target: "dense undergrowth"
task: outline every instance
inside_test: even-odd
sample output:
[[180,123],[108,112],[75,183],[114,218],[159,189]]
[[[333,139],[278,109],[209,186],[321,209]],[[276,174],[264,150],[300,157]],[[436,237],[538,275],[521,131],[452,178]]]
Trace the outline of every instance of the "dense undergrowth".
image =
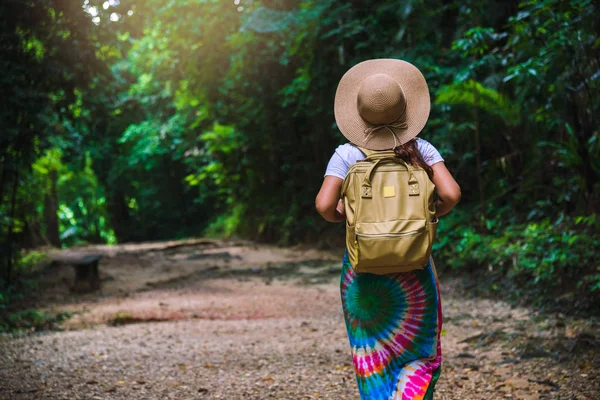
[[499,214],[481,224],[469,224],[470,216],[459,208],[440,222],[434,250],[441,270],[451,274],[467,276],[467,280],[481,283],[470,286],[475,294],[482,295],[486,294],[519,302],[531,304],[540,309],[585,314],[599,314],[600,294],[600,257],[598,250],[600,243],[600,219],[595,215],[584,217],[571,217],[559,216],[553,220],[549,218],[523,223],[513,223],[507,215]]
[[57,329],[60,323],[70,317],[70,313],[60,313],[56,315],[50,315],[36,308],[31,302],[39,288],[40,281],[43,276],[44,268],[47,264],[47,257],[45,251],[34,250],[21,252],[19,260],[15,267],[13,279],[8,286],[4,281],[0,293],[0,333],[33,332],[51,329]]

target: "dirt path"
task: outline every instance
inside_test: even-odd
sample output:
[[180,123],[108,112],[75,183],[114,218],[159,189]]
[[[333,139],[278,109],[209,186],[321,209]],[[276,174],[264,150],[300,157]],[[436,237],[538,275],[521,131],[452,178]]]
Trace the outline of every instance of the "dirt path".
[[[100,264],[103,294],[71,295],[67,288],[72,272],[67,266],[50,269],[39,297],[47,312],[72,311],[76,315],[63,325],[64,331],[20,337],[0,336],[0,399],[358,399],[339,296],[340,253],[300,249],[281,249],[244,243],[208,241],[105,248],[88,248],[84,251],[107,254]],[[443,368],[435,399],[600,399],[600,348],[596,339],[598,324],[561,316],[539,316],[531,309],[513,308],[502,302],[471,298],[455,289],[458,281],[441,278],[444,315],[443,343]]]

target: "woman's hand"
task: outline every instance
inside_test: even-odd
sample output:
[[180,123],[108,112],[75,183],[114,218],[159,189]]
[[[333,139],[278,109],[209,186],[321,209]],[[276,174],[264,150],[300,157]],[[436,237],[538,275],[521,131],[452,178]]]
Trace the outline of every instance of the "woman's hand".
[[336,215],[337,217],[345,219],[345,208],[342,199],[339,199],[339,200],[336,207]]

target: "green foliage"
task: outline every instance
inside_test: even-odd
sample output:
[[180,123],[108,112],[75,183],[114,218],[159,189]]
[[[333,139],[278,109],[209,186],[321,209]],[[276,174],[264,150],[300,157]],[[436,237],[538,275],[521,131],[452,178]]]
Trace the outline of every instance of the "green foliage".
[[469,217],[463,212],[459,212],[442,222],[439,231],[440,240],[436,244],[437,257],[445,260],[448,267],[460,270],[472,270],[486,268],[500,275],[502,280],[507,278],[520,284],[538,295],[552,296],[558,293],[563,296],[583,291],[593,298],[600,299],[598,267],[600,260],[600,255],[597,250],[600,245],[600,239],[594,233],[600,229],[600,220],[597,215],[573,217],[561,216],[555,220],[548,218],[521,224],[512,222],[502,213],[487,222],[487,231],[480,231],[462,222]]
[[515,261],[512,271],[516,275],[524,274],[533,276],[533,284],[543,283],[543,286],[560,286],[567,281],[574,279],[581,285],[581,278],[599,261],[596,254],[595,250],[600,243],[592,234],[592,229],[586,230],[575,226],[571,220],[560,219],[552,223],[548,218],[536,223],[529,223],[515,234],[513,226],[505,235],[514,237],[513,241],[506,249],[503,254],[505,258],[512,257]]
[[121,311],[119,311],[113,315],[108,321],[109,325],[115,326],[119,326],[127,324],[136,321],[135,317],[130,313]]
[[[104,190],[100,185],[94,171],[91,157],[88,153],[84,154],[79,163],[68,165],[63,164],[63,152],[58,146],[48,150],[33,163],[31,172],[20,189],[19,201],[22,206],[31,203],[29,193],[37,193],[41,200],[53,195],[54,189],[57,201],[56,209],[49,211],[57,214],[59,225],[59,233],[62,244],[66,246],[90,242],[116,243],[113,230],[109,227]],[[15,231],[19,233],[26,229],[44,229],[46,207],[52,205],[44,201],[29,206],[36,211],[31,213],[25,225],[18,224]],[[32,243],[39,245],[47,243],[47,238],[42,238],[40,243]]]
[[99,183],[94,171],[91,158],[88,152],[83,161],[84,165],[73,166],[58,176],[58,196],[60,203],[58,214],[60,223],[61,240],[65,246],[88,242],[97,242],[111,244],[116,244],[116,239],[114,233],[110,226],[104,189]]
[[244,231],[246,227],[244,225],[244,215],[247,209],[242,205],[238,204],[238,205],[231,207],[225,212],[221,214],[206,228],[205,233],[208,237],[215,237],[230,238]]
[[504,120],[507,125],[512,126],[517,126],[521,119],[518,105],[513,102],[506,96],[493,89],[487,88],[480,83],[472,80],[468,80],[441,87],[438,92],[436,98],[436,103],[450,105],[466,105],[472,107],[478,107],[492,115],[498,116]]
[[38,281],[42,267],[47,264],[48,259],[46,253],[42,251],[31,250],[18,253],[19,257],[14,267],[14,276],[10,283],[1,280],[0,293],[0,332],[4,331],[2,327],[8,328],[14,325],[8,322],[9,320],[11,306],[18,303],[26,298],[38,288]]
[[55,330],[60,328],[60,324],[72,316],[72,312],[62,312],[50,315],[43,311],[31,308],[16,310],[15,305],[21,304],[29,298],[31,294],[38,290],[38,283],[43,267],[48,264],[48,258],[45,251],[30,250],[21,252],[14,271],[15,276],[10,285],[3,284],[0,290],[0,333],[13,333],[23,331],[31,332],[45,330]]
[[23,253],[16,267],[16,273],[24,275],[29,275],[33,273],[38,272],[41,266],[48,262],[47,254],[43,251],[31,250]]
[[61,323],[72,317],[72,312],[61,312],[54,315],[50,315],[42,311],[35,309],[26,309],[20,311],[8,314],[7,317],[0,321],[0,332],[5,333],[12,332],[27,331],[32,332],[46,330],[58,330]]
[[504,33],[495,33],[493,28],[476,26],[467,30],[462,38],[459,39],[454,42],[452,48],[458,51],[465,56],[484,56],[497,41],[505,38],[508,34]]

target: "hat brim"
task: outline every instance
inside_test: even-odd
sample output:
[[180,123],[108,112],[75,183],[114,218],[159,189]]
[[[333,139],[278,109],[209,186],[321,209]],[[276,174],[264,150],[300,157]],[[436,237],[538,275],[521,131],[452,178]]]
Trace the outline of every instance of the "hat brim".
[[394,138],[388,129],[380,129],[374,132],[368,139],[365,130],[374,126],[363,120],[359,114],[357,104],[358,93],[362,82],[365,78],[373,74],[383,73],[392,77],[401,85],[405,95],[406,103],[405,121],[407,125],[407,129],[390,128],[396,133],[396,145],[404,144],[418,135],[424,127],[429,117],[431,104],[427,83],[422,73],[413,65],[403,60],[391,59],[374,59],[359,63],[346,72],[340,81],[336,93],[334,105],[334,110],[337,126],[345,137],[354,144],[372,150],[385,150],[394,148]]

